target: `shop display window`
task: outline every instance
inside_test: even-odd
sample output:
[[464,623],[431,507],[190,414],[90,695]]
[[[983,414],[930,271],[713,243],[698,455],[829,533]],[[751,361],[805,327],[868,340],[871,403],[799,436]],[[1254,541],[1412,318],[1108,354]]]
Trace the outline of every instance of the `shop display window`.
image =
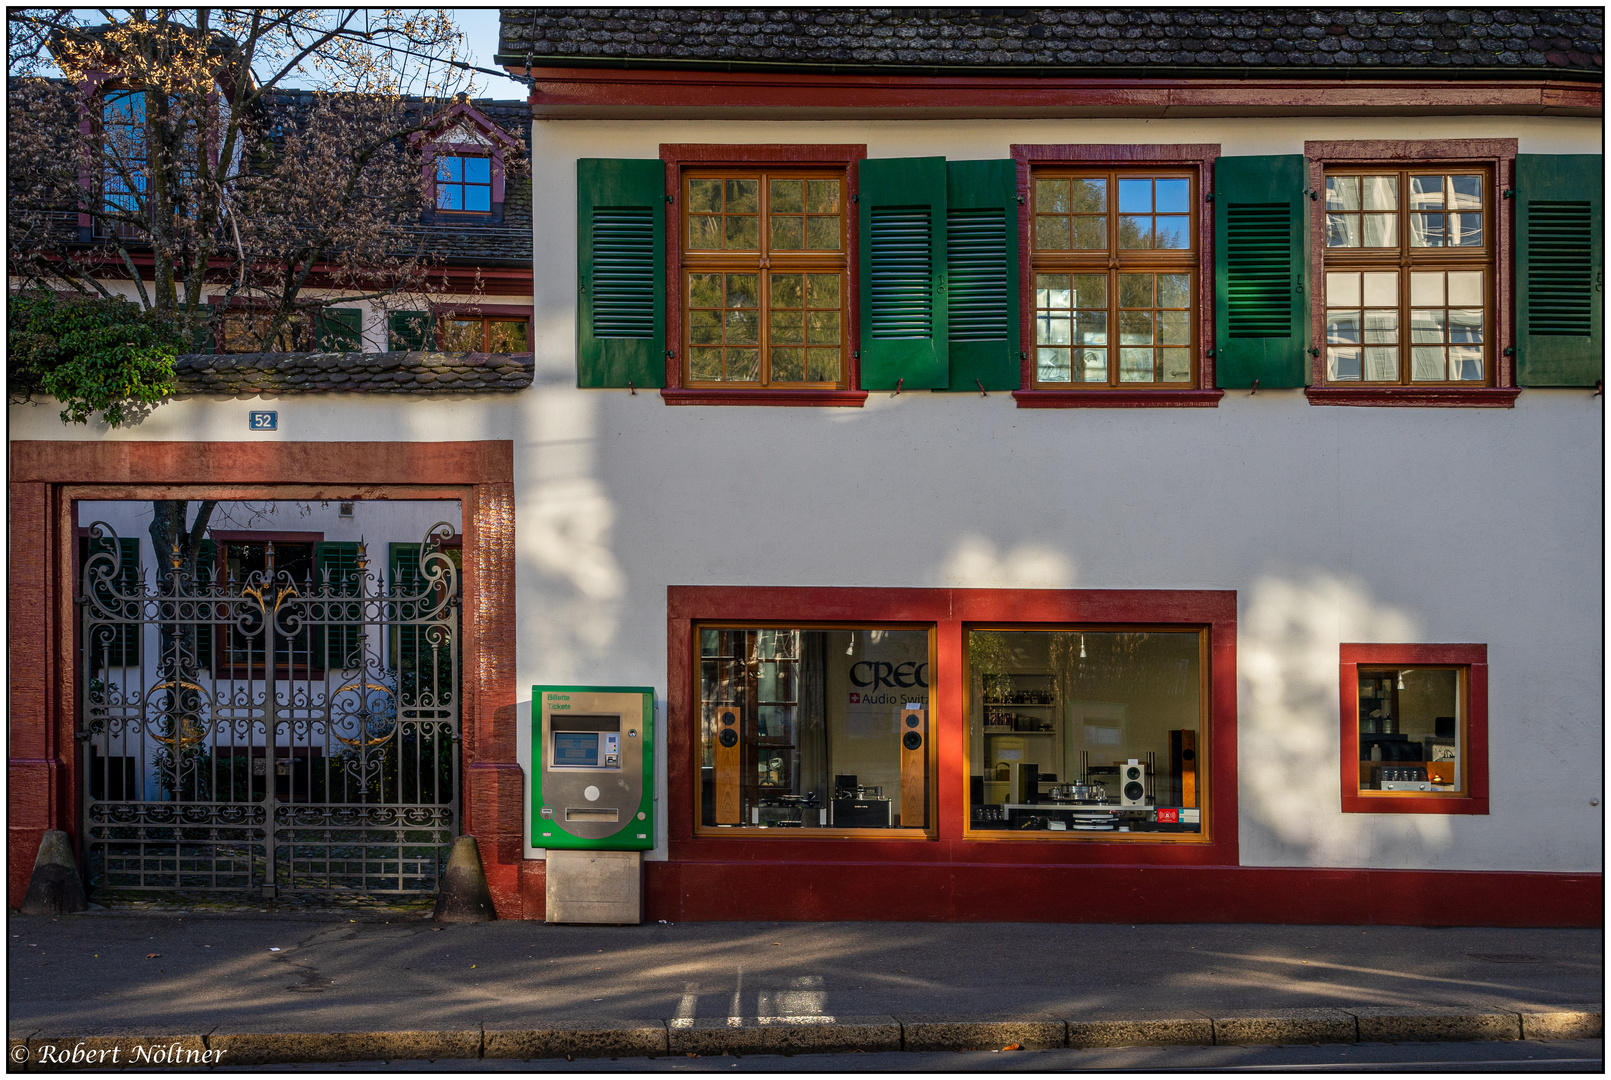
[[929,732],[931,634],[927,630],[870,626],[831,628],[701,626],[696,630],[700,739],[700,830],[778,830],[792,835],[924,829],[929,828],[931,759]]
[[1345,738],[1343,750],[1344,810],[1383,812],[1410,809],[1420,812],[1486,812],[1486,674],[1484,645],[1343,645],[1342,649]]
[[1205,629],[1120,629],[1095,627],[1048,630],[973,629],[967,633],[969,692],[970,828],[974,831],[1110,839],[1204,839],[1208,758]]

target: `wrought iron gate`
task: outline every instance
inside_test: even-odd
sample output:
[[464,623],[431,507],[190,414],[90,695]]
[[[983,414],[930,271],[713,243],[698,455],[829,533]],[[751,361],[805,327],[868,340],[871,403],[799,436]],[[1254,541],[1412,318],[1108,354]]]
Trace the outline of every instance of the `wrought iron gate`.
[[455,530],[438,522],[417,545],[395,545],[388,575],[372,571],[362,543],[294,581],[267,544],[261,569],[235,576],[223,551],[191,576],[172,558],[170,572],[148,583],[131,558],[137,549],[100,521],[91,526],[81,592],[81,741],[86,856],[92,887],[115,889],[413,893],[433,891],[458,828],[460,700],[458,567],[440,543]]

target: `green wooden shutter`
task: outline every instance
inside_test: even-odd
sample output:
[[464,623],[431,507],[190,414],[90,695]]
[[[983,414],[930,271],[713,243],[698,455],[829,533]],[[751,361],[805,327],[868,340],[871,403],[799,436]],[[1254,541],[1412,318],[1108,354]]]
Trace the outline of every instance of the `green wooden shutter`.
[[319,312],[317,320],[317,350],[324,352],[351,352],[361,350],[361,308],[326,308]]
[[[215,581],[216,568],[218,564],[218,547],[212,539],[203,539],[198,548],[195,580],[192,587],[197,594],[205,596]],[[211,620],[215,616],[209,607],[199,607],[202,616],[196,626],[196,654],[198,670],[212,670],[214,655],[214,639],[218,630]]]
[[1603,377],[1603,158],[1599,155],[1520,155],[1516,157],[1515,197],[1517,204],[1517,385],[1533,387],[1592,386]]
[[[430,633],[430,623],[409,623],[435,607],[436,599],[426,594],[420,571],[420,547],[419,543],[399,542],[389,546],[391,586],[400,625],[393,625],[389,633],[389,665],[398,672],[399,702],[413,707],[427,696],[438,704],[444,704],[443,694],[455,694],[456,683],[449,650],[441,635]],[[462,592],[462,549],[447,548],[443,551],[461,570],[458,580]]]
[[434,324],[429,312],[407,311],[394,311],[388,315],[388,351],[419,351],[434,348]]
[[192,328],[192,351],[199,354],[210,354],[216,351],[215,335],[212,323],[213,310],[210,306],[206,312],[206,321]]
[[948,161],[946,251],[947,266],[949,390],[1014,390],[1020,387],[1017,167],[1013,160]]
[[1306,233],[1305,160],[1302,155],[1219,157],[1214,169],[1215,267],[1215,365],[1217,386],[1224,388],[1271,387],[1300,387],[1307,384],[1310,367],[1307,353],[1309,310],[1305,237]]
[[946,232],[947,167],[944,158],[866,159],[859,164],[860,386],[864,389],[906,389],[945,388],[949,385]]
[[[333,600],[326,614],[329,624],[314,626],[313,655],[316,662],[327,668],[358,667],[363,634],[361,602],[355,600],[349,604]],[[314,584],[317,594],[328,581],[330,595],[358,597],[360,593],[358,543],[322,541],[316,545],[316,578]]]
[[[129,622],[100,622],[93,640],[84,641],[84,647],[90,651],[91,671],[98,671],[105,667],[127,667],[140,665],[141,626],[139,622],[140,602],[124,598],[138,597],[143,584],[139,558],[139,539],[134,537],[121,537],[116,540],[117,572],[107,587],[97,587],[97,598],[104,613],[116,613],[119,619],[128,618]],[[113,552],[113,540],[109,538],[89,539],[82,551],[86,562],[91,555]]]
[[579,159],[577,164],[578,204],[578,387],[593,388],[663,387],[665,383],[665,302],[665,164],[655,159]]

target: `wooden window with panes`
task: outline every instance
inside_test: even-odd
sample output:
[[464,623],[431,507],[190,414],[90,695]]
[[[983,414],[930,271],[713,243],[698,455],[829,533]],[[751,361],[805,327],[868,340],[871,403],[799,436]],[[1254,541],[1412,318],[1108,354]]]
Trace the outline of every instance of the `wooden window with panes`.
[[1493,366],[1490,348],[1493,302],[1493,215],[1491,174],[1481,167],[1327,168],[1324,264],[1325,378],[1331,384],[1483,386],[1490,382]]
[[1076,169],[1037,169],[1032,187],[1031,255],[1036,309],[1034,383],[1037,388],[1195,386],[1197,231],[1194,174],[1183,170]]
[[847,374],[847,320],[849,289],[845,175],[842,171],[722,169],[684,172],[681,265],[683,275],[685,386],[845,387]]

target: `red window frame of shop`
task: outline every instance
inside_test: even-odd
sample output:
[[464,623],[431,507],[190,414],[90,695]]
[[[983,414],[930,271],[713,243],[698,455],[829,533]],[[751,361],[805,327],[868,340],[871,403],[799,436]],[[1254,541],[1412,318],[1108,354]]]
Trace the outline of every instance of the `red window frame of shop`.
[[[1056,590],[701,586],[669,586],[667,592],[667,826],[670,857],[673,861],[855,863],[899,862],[1063,864],[1234,865],[1238,864],[1236,592],[1228,590]],[[1206,808],[1212,831],[1208,842],[1150,844],[1084,839],[1065,842],[969,837],[965,637],[969,626],[1010,626],[1021,629],[1070,624],[1207,626],[1209,634],[1209,757],[1213,774]],[[863,838],[697,835],[699,750],[694,671],[695,625],[709,621],[727,624],[886,623],[935,627],[931,728],[936,745],[932,798],[937,811],[930,837]]]
[[[1020,389],[1012,393],[1018,408],[1137,407],[1215,407],[1225,392],[1215,386],[1213,349],[1214,281],[1214,224],[1206,194],[1211,190],[1212,167],[1221,153],[1221,144],[1116,144],[1112,145],[1012,144],[1010,153],[1017,166],[1020,294]],[[1035,296],[1032,251],[1032,182],[1036,167],[1061,165],[1111,166],[1116,168],[1155,165],[1195,171],[1197,235],[1196,385],[1183,389],[1146,388],[1040,389],[1034,388]]]
[[666,342],[681,343],[684,317],[681,270],[682,172],[687,167],[819,165],[845,169],[844,212],[851,220],[847,229],[847,277],[849,292],[847,311],[848,375],[844,389],[684,388],[681,344],[672,345],[667,351],[665,386],[660,392],[666,405],[861,406],[869,395],[859,387],[858,228],[855,221],[858,169],[854,166],[867,156],[865,144],[660,144],[659,155],[666,166]]
[[[1310,405],[1512,408],[1520,390],[1514,385],[1514,308],[1513,186],[1517,139],[1453,139],[1449,140],[1335,140],[1305,141],[1309,190],[1321,193],[1321,198],[1310,201],[1309,250],[1311,339],[1319,351],[1311,360],[1311,379],[1305,393]],[[1324,260],[1326,232],[1325,175],[1327,167],[1342,167],[1372,165],[1438,168],[1477,165],[1491,169],[1493,188],[1493,272],[1492,346],[1493,384],[1485,386],[1354,386],[1326,381]]]
[[[1343,813],[1393,814],[1460,814],[1483,815],[1489,814],[1487,645],[1483,644],[1383,644],[1345,643],[1340,645],[1340,754],[1341,806]],[[1467,670],[1465,745],[1468,758],[1468,789],[1459,795],[1438,793],[1359,793],[1359,738],[1358,683],[1360,666],[1460,666]]]

